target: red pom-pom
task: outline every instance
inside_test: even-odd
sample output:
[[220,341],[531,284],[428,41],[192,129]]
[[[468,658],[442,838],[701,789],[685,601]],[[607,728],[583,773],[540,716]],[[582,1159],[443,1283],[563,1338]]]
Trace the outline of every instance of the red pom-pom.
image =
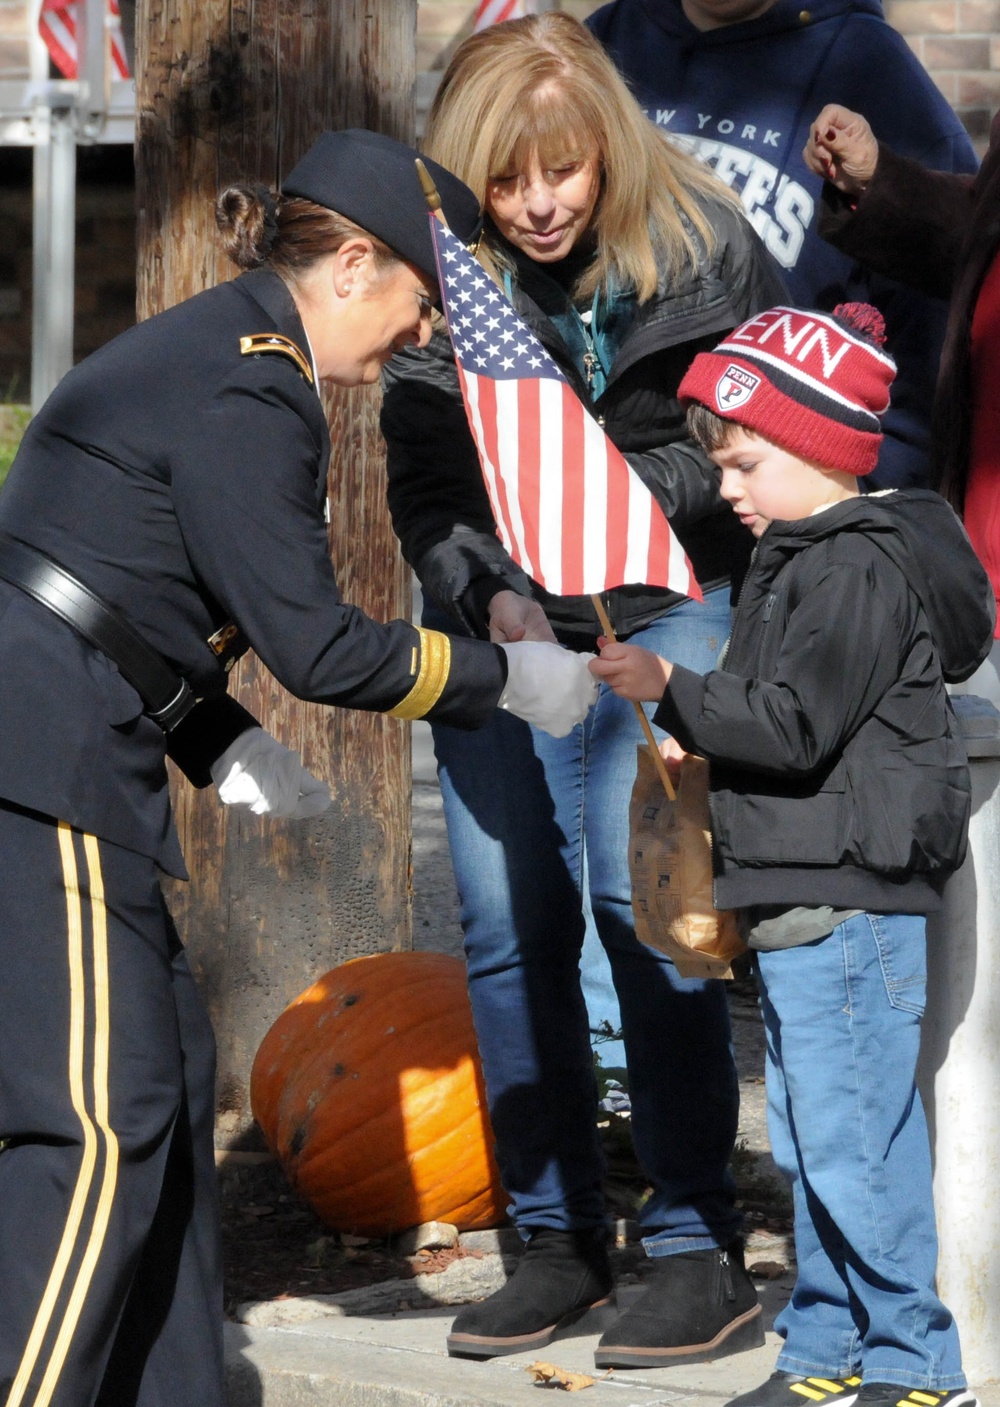
[[873,305],[861,302],[853,302],[839,304],[833,311],[832,316],[848,330],[852,331],[879,347],[884,346],[886,339],[886,329],[883,316]]

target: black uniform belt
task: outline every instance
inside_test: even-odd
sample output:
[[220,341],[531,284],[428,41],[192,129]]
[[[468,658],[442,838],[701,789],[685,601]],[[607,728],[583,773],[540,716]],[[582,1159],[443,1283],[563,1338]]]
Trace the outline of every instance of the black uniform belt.
[[113,661],[144,702],[146,712],[167,733],[185,717],[196,701],[188,683],[154,650],[122,616],[64,568],[34,548],[0,532],[0,577],[42,604]]

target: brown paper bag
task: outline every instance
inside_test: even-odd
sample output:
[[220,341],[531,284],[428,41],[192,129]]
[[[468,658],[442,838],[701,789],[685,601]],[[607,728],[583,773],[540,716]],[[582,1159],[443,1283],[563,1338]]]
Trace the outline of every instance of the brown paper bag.
[[746,950],[734,911],[716,911],[713,905],[713,876],[708,794],[709,770],[706,760],[687,754],[682,761],[676,801],[669,801],[646,743],[638,747],[638,767],[630,804],[629,858],[635,931],[641,941],[670,957],[683,977],[732,977],[731,960]]

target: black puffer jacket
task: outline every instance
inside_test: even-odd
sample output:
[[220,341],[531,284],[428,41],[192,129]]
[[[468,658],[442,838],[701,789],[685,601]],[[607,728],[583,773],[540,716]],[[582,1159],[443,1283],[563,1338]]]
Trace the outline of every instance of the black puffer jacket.
[[963,859],[969,813],[969,780],[965,754],[943,683],[968,678],[989,651],[994,601],[988,580],[951,508],[932,491],[909,490],[851,499],[804,520],[772,523],[760,540],[737,607],[724,667],[703,676],[675,667],[655,719],[686,748],[710,758],[717,907],[732,908],[756,904],[820,904],[882,912],[928,912],[937,907],[941,883]]
[[[603,393],[592,406],[609,436],[655,495],[690,557],[700,584],[708,588],[742,576],[753,543],[718,494],[718,472],[687,437],[684,413],[675,393],[695,353],[712,347],[738,323],[785,297],[779,274],[751,228],[735,207],[714,203],[705,210],[719,237],[714,254],[702,256],[697,272],[687,268],[664,278],[656,295],[640,307],[622,341]],[[509,589],[539,599],[561,639],[589,650],[600,630],[589,598],[551,596],[529,580],[501,546],[464,409],[450,343],[443,332],[424,350],[409,349],[393,358],[385,371],[382,429],[388,445],[389,504],[396,533],[427,594],[477,634],[485,635],[488,602],[498,590]],[[553,322],[542,307],[551,296],[552,280],[539,281],[537,267],[524,256],[517,260],[515,307],[568,377],[581,399],[589,404],[587,388]],[[685,598],[656,588],[630,585],[605,596],[614,627],[622,636],[639,629]]]

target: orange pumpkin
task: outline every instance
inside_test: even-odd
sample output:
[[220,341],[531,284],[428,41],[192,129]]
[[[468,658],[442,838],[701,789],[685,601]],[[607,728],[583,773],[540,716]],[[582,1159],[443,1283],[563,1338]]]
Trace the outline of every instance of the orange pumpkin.
[[368,1235],[387,1235],[435,1218],[466,1229],[494,1226],[504,1221],[505,1199],[495,1162],[463,961],[443,954],[408,952],[359,957],[332,969],[298,997],[277,1019],[258,1049],[251,1076],[251,1104],[255,1118],[293,1185],[331,1228]]

